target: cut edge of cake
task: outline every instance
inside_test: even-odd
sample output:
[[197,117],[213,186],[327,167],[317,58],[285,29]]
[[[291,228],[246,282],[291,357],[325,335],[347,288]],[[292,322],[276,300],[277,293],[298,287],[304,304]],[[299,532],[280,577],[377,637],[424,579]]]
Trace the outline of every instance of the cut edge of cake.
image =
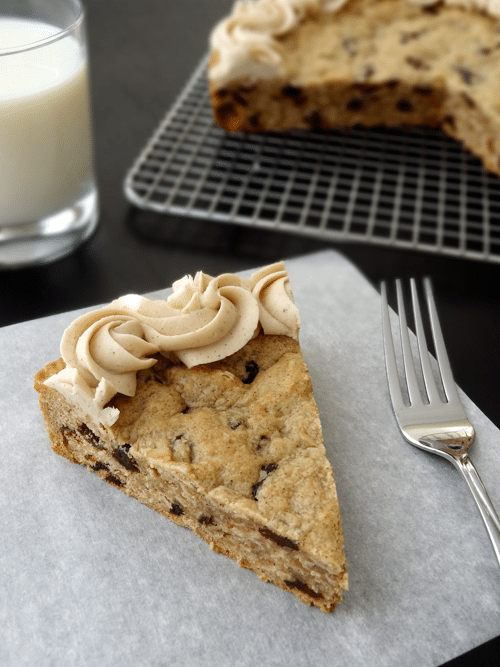
[[[500,175],[500,105],[490,98],[492,82],[487,79],[488,68],[500,75],[500,18],[480,11],[478,7],[462,7],[452,3],[435,2],[422,5],[406,0],[347,0],[334,12],[321,9],[322,2],[287,3],[301,18],[290,23],[291,27],[273,34],[260,17],[258,4],[274,6],[273,0],[250,0],[256,8],[250,18],[243,17],[244,9],[237,5],[230,16],[219,23],[212,33],[209,72],[210,95],[215,121],[228,132],[279,132],[293,130],[331,130],[358,126],[421,127],[439,128],[465,146],[481,160],[487,170]],[[248,20],[258,39],[252,48],[237,38],[245,29],[244,20]],[[435,53],[434,35],[447,45],[442,54]],[[329,38],[322,49],[321,44],[327,34]],[[300,56],[292,58],[295,49]],[[221,60],[225,66],[220,74]]]

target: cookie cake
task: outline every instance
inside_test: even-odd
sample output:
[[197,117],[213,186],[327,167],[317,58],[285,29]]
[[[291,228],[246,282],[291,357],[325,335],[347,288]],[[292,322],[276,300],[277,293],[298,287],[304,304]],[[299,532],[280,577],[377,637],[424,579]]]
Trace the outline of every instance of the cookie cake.
[[303,129],[323,130],[356,126],[423,126],[439,128],[462,143],[481,160],[487,170],[500,174],[500,3],[495,0],[301,0],[239,0],[231,13],[214,28],[210,38],[209,84],[214,116],[219,125],[229,131],[261,132]]
[[332,612],[348,586],[340,513],[332,468],[326,456],[320,421],[311,382],[298,340],[300,319],[283,262],[263,268],[246,280],[230,273],[215,277],[201,273],[178,280],[167,300],[152,300],[131,294],[77,318],[63,333],[60,359],[44,366],[34,379],[53,451],[93,471],[105,481],[178,524],[186,526],[220,552],[308,604]]

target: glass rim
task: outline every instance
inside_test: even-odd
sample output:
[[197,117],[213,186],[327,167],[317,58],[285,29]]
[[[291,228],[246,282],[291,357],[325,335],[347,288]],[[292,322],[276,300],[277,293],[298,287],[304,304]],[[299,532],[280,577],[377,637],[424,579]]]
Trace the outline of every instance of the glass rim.
[[[85,17],[85,10],[81,3],[79,3],[79,13],[75,20],[67,27],[43,39],[21,45],[5,48],[0,48],[0,56],[17,54],[32,50],[37,49],[57,41],[63,38],[69,34],[82,23]],[[8,16],[4,15],[7,18],[13,18]]]

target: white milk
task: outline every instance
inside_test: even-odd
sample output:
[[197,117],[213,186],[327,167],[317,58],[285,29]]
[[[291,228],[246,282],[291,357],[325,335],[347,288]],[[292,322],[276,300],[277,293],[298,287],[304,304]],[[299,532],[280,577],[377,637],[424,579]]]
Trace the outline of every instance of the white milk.
[[[84,52],[76,39],[71,35],[50,44],[17,54],[0,55],[0,226],[21,224],[34,222],[63,209],[84,196],[92,178],[92,154],[89,111],[87,70]],[[0,50],[32,43],[58,33],[59,29],[40,22],[0,16]]]

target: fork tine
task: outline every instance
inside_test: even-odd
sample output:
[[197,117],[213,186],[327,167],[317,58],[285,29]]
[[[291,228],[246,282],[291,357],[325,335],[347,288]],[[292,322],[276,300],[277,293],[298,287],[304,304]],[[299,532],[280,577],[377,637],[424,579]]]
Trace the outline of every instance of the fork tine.
[[403,357],[403,361],[410,404],[413,406],[421,406],[423,403],[417,379],[410,341],[401,282],[398,278],[396,282],[397,298],[398,310],[400,322],[400,329]]
[[425,278],[424,283],[431,326],[438,364],[444,389],[448,402],[460,401],[453,377],[449,360],[441,328],[433,295],[431,282],[429,278]]
[[[411,351],[400,279],[396,281],[403,359],[411,404],[408,408],[404,403],[399,380],[387,300],[386,285],[382,283],[381,290],[383,335],[389,388],[395,416],[401,431],[406,440],[417,447],[441,456],[453,463],[464,476],[478,506],[500,564],[500,521],[484,487],[467,453],[474,440],[475,432],[462,405],[455,387],[429,280],[424,282],[438,365],[441,371],[444,390],[449,400],[448,404],[430,397],[428,405],[424,404],[418,390],[415,368]],[[430,386],[435,383],[426,343],[415,281],[411,280],[411,287],[415,324],[424,380]],[[432,397],[435,389],[428,389]]]
[[416,334],[421,365],[425,386],[429,402],[441,401],[434,375],[432,369],[423,324],[417,289],[416,282],[413,278],[410,280]]
[[400,386],[396,359],[389,314],[389,309],[387,299],[387,294],[386,283],[382,281],[381,288],[382,312],[382,320],[383,336],[389,391],[396,415],[405,408]]

